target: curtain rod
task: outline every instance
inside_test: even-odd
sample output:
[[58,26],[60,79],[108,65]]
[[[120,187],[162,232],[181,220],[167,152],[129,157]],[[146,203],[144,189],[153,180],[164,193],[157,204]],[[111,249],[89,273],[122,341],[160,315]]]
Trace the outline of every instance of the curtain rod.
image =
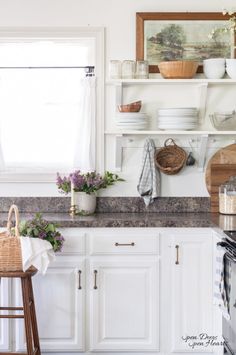
[[1,67],[0,65],[0,69],[84,69],[90,71],[90,70],[94,70],[95,67],[93,66],[5,66]]
[[86,77],[91,77],[95,75],[94,72],[95,67],[93,66],[69,66],[71,67],[65,66],[28,66],[9,66],[7,67],[0,67],[0,70],[11,69],[84,69]]

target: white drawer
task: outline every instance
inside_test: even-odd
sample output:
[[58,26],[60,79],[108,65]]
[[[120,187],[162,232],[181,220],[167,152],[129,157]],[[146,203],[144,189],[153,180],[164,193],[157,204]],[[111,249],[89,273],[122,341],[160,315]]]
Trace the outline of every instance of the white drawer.
[[132,231],[125,229],[119,229],[113,230],[103,230],[94,232],[90,234],[90,255],[121,254],[144,254],[157,255],[159,252],[159,236],[157,232],[153,232],[151,233],[145,230],[142,231],[133,229]]
[[70,254],[77,254],[81,255],[85,254],[85,230],[81,230],[78,228],[61,228],[60,231],[63,236],[65,240],[63,248],[63,253]]

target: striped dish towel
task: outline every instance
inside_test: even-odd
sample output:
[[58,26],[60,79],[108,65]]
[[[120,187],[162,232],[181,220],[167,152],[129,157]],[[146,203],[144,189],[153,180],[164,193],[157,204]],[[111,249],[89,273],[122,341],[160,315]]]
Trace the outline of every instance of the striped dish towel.
[[222,247],[218,246],[216,252],[215,274],[214,287],[214,304],[218,306],[221,311],[223,316],[228,320],[230,319],[229,307],[230,295],[230,285],[231,269],[229,260],[225,257],[226,252]]
[[155,153],[155,145],[153,139],[147,138],[144,145],[142,165],[141,172],[137,189],[141,197],[143,197],[146,206],[153,202],[156,197],[160,196],[161,181],[160,176],[160,171],[156,168],[154,159]]

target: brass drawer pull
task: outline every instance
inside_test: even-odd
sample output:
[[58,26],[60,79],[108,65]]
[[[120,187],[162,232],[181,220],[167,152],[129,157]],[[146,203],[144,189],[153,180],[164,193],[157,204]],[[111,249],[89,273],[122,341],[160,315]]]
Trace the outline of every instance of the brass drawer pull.
[[179,245],[177,245],[175,246],[176,250],[176,259],[175,264],[178,265],[179,265]]
[[80,269],[78,272],[78,289],[82,289],[81,282],[81,276],[82,272]]
[[124,244],[116,242],[115,245],[116,246],[135,246],[135,243],[134,242],[130,243],[124,243]]
[[97,275],[98,271],[96,270],[94,270],[94,289],[95,289],[99,288],[97,286]]

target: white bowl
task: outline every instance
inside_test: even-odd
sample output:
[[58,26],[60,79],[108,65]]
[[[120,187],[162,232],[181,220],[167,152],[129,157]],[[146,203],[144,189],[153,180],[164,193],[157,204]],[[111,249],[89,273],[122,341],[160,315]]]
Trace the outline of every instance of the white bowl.
[[225,74],[225,68],[216,69],[214,68],[208,68],[204,67],[203,72],[204,70],[204,76],[205,74],[206,78],[211,79],[219,79],[223,78],[223,77]]
[[226,66],[232,66],[230,65],[235,66],[236,64],[236,59],[226,59]]
[[226,71],[230,78],[235,79],[236,79],[236,66],[234,67],[228,67],[227,66]]
[[213,58],[209,59],[203,60],[204,65],[209,66],[209,65],[212,66],[224,66],[225,64],[225,59],[223,58]]
[[226,71],[230,78],[231,78],[235,79],[236,77],[236,59],[226,59]]
[[203,71],[206,77],[210,79],[219,79],[223,77],[225,73],[225,59],[219,58],[214,58],[212,59],[208,59],[203,61]]

